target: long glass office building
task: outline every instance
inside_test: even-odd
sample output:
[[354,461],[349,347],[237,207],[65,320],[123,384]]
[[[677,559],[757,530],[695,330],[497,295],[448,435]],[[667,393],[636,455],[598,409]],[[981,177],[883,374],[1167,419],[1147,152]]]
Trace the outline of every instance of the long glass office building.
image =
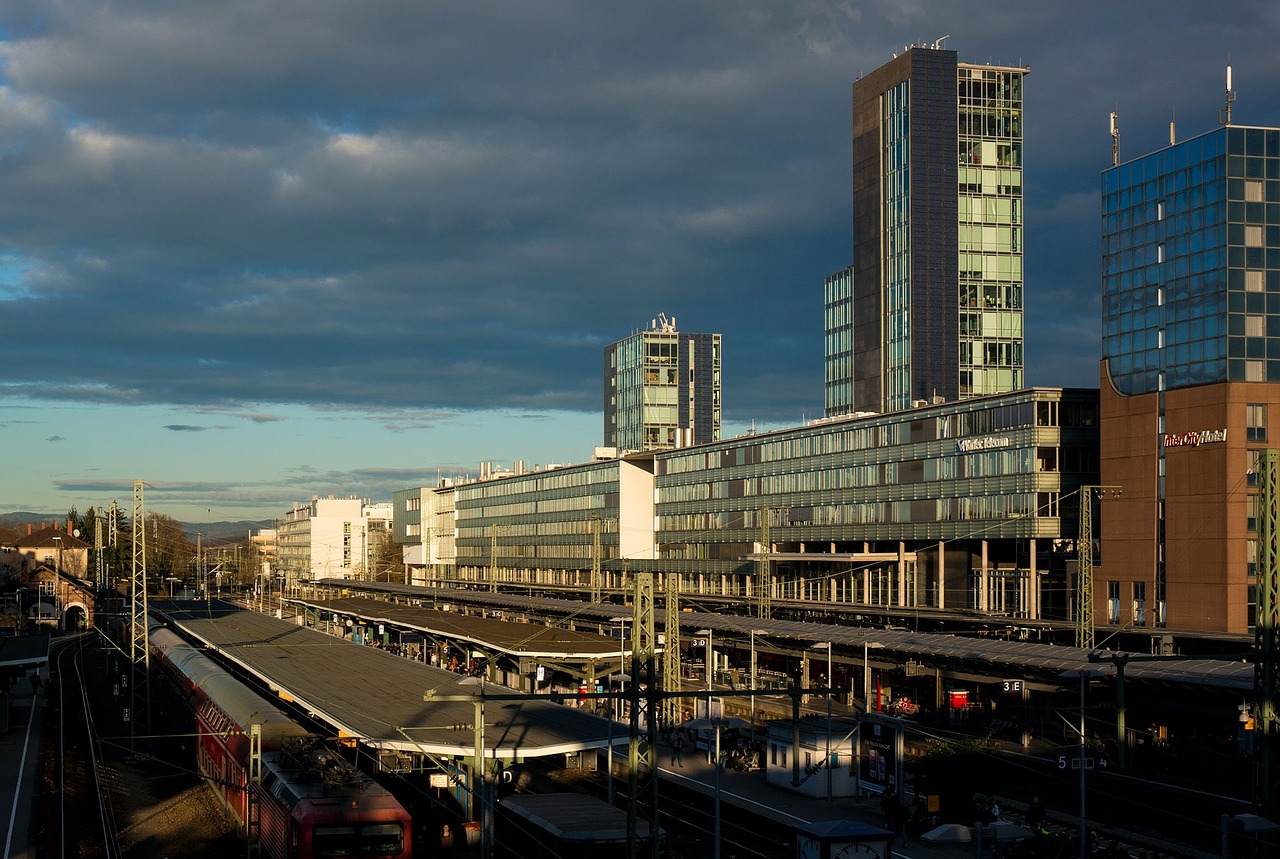
[[1076,489],[1097,481],[1097,391],[1069,389],[1028,390],[882,415],[819,420],[810,425],[704,445],[462,485],[456,491],[458,577],[467,582],[583,587],[597,563],[609,588],[621,587],[629,571],[653,571],[663,581],[676,576],[681,593],[757,598],[766,586],[769,600],[873,606],[886,611],[981,611],[1015,618],[1066,617],[1066,566],[1077,524]]

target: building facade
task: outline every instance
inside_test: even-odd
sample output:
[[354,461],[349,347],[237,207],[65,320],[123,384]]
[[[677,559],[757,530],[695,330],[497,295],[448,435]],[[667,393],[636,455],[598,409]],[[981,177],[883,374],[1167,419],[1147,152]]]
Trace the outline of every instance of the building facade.
[[1268,419],[1280,409],[1280,129],[1227,125],[1106,170],[1102,175],[1102,246],[1103,348],[1101,403],[1103,419],[1101,480],[1124,489],[1122,496],[1103,507],[1101,553],[1093,588],[1095,622],[1119,626],[1247,633],[1253,621],[1257,532],[1256,465],[1260,450],[1275,445]]
[[675,319],[660,314],[649,327],[605,348],[604,361],[604,445],[623,451],[655,451],[711,442],[720,439],[721,409],[721,334],[692,334],[678,332]]
[[452,480],[446,480],[437,488],[424,487],[394,492],[392,497],[393,513],[393,539],[401,548],[402,558],[411,584],[424,584],[441,576],[444,568],[452,568],[455,558],[455,492]]
[[288,587],[296,586],[300,582],[329,578],[370,578],[377,572],[371,569],[379,534],[391,538],[392,508],[390,502],[372,504],[357,497],[341,498],[314,498],[308,503],[294,502],[293,508],[277,523],[277,568],[274,575],[283,577]]
[[888,412],[927,402],[949,401],[1017,390],[1023,386],[1023,128],[1023,68],[958,63],[956,53],[934,46],[915,46],[853,84],[853,260],[850,289],[828,291],[826,315],[851,319],[852,336],[828,338],[826,415],[855,411]]
[[1097,481],[1098,407],[1096,390],[1031,389],[881,415],[819,420],[811,425],[703,445],[457,486],[457,577],[466,582],[581,586],[598,562],[607,587],[620,588],[627,572],[643,570],[677,579],[680,592],[756,599],[767,586],[770,600],[871,606],[894,611],[977,611],[1015,618],[1067,617],[1066,565],[1077,527],[1076,490]]

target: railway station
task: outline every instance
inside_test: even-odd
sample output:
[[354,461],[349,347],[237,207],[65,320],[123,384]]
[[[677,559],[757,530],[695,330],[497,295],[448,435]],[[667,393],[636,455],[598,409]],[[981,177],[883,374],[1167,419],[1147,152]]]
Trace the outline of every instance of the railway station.
[[[1114,751],[1119,763],[1143,741],[1152,723],[1159,727],[1184,712],[1201,726],[1215,725],[1228,734],[1239,728],[1240,700],[1253,692],[1254,666],[1240,655],[1208,654],[1203,658],[1086,649],[1029,641],[775,619],[702,611],[681,611],[677,630],[665,629],[663,640],[680,652],[682,688],[692,693],[756,689],[759,695],[724,697],[719,712],[758,721],[792,715],[785,691],[792,686],[831,688],[832,696],[805,696],[805,713],[825,712],[829,702],[838,716],[869,712],[931,718],[935,725],[1000,735],[1029,747],[1035,738],[1063,738],[1056,714],[1065,690],[1075,690],[1081,671],[1091,678],[1090,701],[1125,701],[1115,709]],[[554,622],[569,632],[619,636],[631,619],[618,616],[624,607],[510,593],[343,580],[317,583],[314,596],[293,601],[314,611],[325,606],[341,606],[357,626],[381,623],[389,640],[401,629],[443,635],[462,633],[461,641],[492,637],[476,649],[497,656],[496,667],[508,681],[519,681],[521,672],[511,641]],[[615,641],[613,656],[628,652]],[[513,631],[501,631],[517,620]]]
[[[165,621],[183,634],[216,651],[285,701],[332,728],[338,737],[355,739],[377,752],[385,767],[391,754],[448,759],[471,757],[481,741],[486,757],[511,760],[553,755],[571,755],[609,745],[607,722],[589,713],[541,700],[485,702],[485,680],[394,656],[375,647],[364,647],[294,622],[225,603],[200,603],[187,605],[164,604],[159,611]],[[473,729],[476,705],[485,707],[485,715],[482,741]]]

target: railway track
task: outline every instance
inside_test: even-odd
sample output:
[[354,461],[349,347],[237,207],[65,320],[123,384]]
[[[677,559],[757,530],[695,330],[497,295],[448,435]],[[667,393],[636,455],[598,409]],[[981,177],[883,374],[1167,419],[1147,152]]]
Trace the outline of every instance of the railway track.
[[98,635],[90,634],[58,642],[51,657],[42,728],[40,774],[34,803],[38,857],[82,857],[86,859],[163,859],[170,856],[210,859],[243,854],[244,846],[206,787],[190,769],[174,763],[176,747],[184,741],[178,735],[130,737],[114,699],[110,649]]

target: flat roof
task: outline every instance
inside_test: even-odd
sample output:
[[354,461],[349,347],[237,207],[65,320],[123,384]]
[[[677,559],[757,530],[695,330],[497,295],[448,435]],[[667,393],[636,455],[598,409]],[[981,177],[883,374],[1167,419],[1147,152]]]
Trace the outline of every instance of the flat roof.
[[[509,688],[396,656],[379,648],[366,646],[223,601],[153,602],[153,612],[177,630],[240,667],[281,697],[333,728],[339,736],[357,738],[379,749],[467,757],[473,756],[477,738],[473,729],[476,700],[483,698],[484,752],[498,758],[547,756],[604,747],[624,741],[628,731],[593,714],[547,700],[524,696]],[[429,691],[437,700],[423,700]],[[494,700],[509,695],[519,700]]]
[[13,637],[0,638],[0,667],[30,667],[47,663],[51,637],[48,633],[33,634]]
[[569,660],[588,660],[609,657],[622,657],[630,653],[623,643],[612,637],[573,631],[538,623],[469,616],[455,612],[394,603],[365,597],[344,597],[331,599],[289,598],[287,602],[311,609],[357,617],[376,623],[382,622],[430,634],[472,643],[487,649],[515,657]]
[[[915,632],[908,630],[771,619],[707,612],[682,612],[679,619],[683,635],[706,627],[718,636],[724,634],[747,638],[754,630],[758,640],[788,640],[802,646],[830,642],[848,654],[876,648],[879,660],[892,653],[898,659],[918,659],[932,665],[945,663],[948,669],[984,674],[990,681],[1002,677],[1038,678],[1039,682],[1066,683],[1061,675],[1083,670],[1112,678],[1117,671],[1111,660],[1128,658],[1124,670],[1125,680],[1192,686],[1249,693],[1254,687],[1254,663],[1244,659],[1173,657],[1151,660],[1151,655],[972,636]],[[443,603],[452,600],[497,606],[560,612],[582,618],[605,619],[631,608],[563,599],[385,583],[356,582],[329,579],[315,583],[320,586],[335,586],[435,599]],[[1090,653],[1105,661],[1090,661]]]

